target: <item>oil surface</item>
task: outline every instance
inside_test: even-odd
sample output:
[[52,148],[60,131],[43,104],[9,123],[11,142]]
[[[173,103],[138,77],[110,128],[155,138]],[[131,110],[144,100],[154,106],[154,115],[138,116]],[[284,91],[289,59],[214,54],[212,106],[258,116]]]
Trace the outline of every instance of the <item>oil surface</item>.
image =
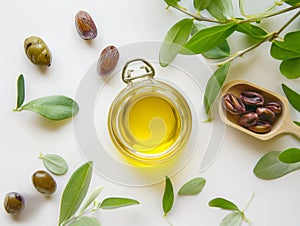
[[178,138],[181,125],[178,113],[175,107],[167,100],[161,97],[157,96],[146,96],[138,99],[131,104],[128,109],[128,113],[126,117],[127,125],[128,130],[124,131],[124,136],[129,143],[130,143],[137,153],[148,155],[156,154],[160,154],[167,150],[174,142]]

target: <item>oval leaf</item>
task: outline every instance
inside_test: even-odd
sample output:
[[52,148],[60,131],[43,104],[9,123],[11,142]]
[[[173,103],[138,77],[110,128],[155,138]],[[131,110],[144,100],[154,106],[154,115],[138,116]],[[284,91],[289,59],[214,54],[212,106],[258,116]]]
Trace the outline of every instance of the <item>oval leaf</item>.
[[203,10],[207,8],[211,1],[212,0],[193,0],[193,4],[195,9],[198,11],[199,11]]
[[178,2],[181,0],[164,0],[167,5],[170,6],[174,7],[178,6]]
[[284,41],[280,41],[276,40],[273,42],[280,47],[280,48],[293,51],[293,52],[297,52],[300,53],[300,48],[298,40],[300,39],[300,31],[294,31],[296,32],[291,32],[286,34],[284,37]]
[[300,126],[300,122],[296,121],[293,122],[298,126]]
[[259,39],[265,38],[263,37],[268,34],[267,33],[267,32],[261,28],[252,24],[248,23],[241,23],[237,25],[237,31],[247,35],[254,38]]
[[24,76],[21,74],[20,74],[17,80],[17,104],[16,109],[18,109],[23,105],[25,98],[25,87]]
[[193,25],[193,20],[191,19],[184,19],[174,24],[171,28],[167,33],[163,42],[160,49],[159,55],[159,59],[160,65],[164,67],[168,65],[175,58],[179,51],[186,42],[191,32]]
[[94,202],[99,195],[103,189],[103,186],[99,186],[101,187],[96,188],[87,198],[81,208],[80,212],[82,212],[88,208],[91,204],[93,202]]
[[87,193],[90,183],[92,175],[92,162],[90,161],[85,163],[78,168],[72,175],[67,184],[63,192],[61,200],[60,208],[59,225],[60,225],[64,222],[65,222],[75,214],[81,204]]
[[285,150],[279,154],[279,160],[285,163],[293,163],[300,162],[300,149],[296,148],[290,148]]
[[278,60],[286,60],[300,57],[300,53],[285,49],[282,48],[277,45],[276,42],[273,42],[271,46],[270,53],[272,57]]
[[49,96],[40,98],[33,100],[22,106],[23,107],[19,110],[27,110],[35,112],[46,118],[50,119],[51,120],[61,120],[69,118],[78,113],[79,109],[78,105],[75,101],[68,97],[60,95],[55,95],[53,96]]
[[229,56],[230,54],[230,47],[227,41],[224,41],[224,42],[210,50],[206,52],[202,53],[203,56],[210,59],[221,59]]
[[84,216],[75,221],[69,224],[69,226],[101,226],[101,224],[96,218],[87,216]]
[[[230,47],[227,41],[224,41],[219,45],[201,54],[205,57],[211,59],[219,59],[227,57],[230,55]],[[206,28],[203,24],[194,22],[191,33],[191,35],[193,35],[199,31],[205,28]]]
[[300,57],[298,58],[297,58],[286,60],[283,61],[280,66],[280,70],[283,75],[289,79],[295,79],[300,77]]
[[232,212],[225,217],[220,224],[220,226],[241,226],[243,221],[243,217],[241,212],[235,211],[233,212]]
[[174,195],[173,186],[171,180],[166,175],[165,185],[165,189],[164,191],[162,203],[163,207],[164,215],[166,216],[172,208],[173,207],[174,199]]
[[210,207],[218,207],[225,210],[229,210],[240,211],[238,207],[232,202],[226,199],[222,198],[216,198],[212,200],[208,203]]
[[196,195],[200,193],[204,187],[206,183],[206,180],[203,178],[194,178],[183,185],[180,189],[178,193],[180,195]]
[[290,5],[292,5],[292,6],[297,4],[300,3],[300,0],[285,0],[284,2]]
[[279,160],[279,156],[280,152],[278,151],[273,151],[264,155],[257,163],[254,169],[254,174],[259,178],[268,180],[271,179],[276,179],[296,170],[300,169],[300,163],[296,163],[290,164],[284,163]]
[[300,94],[295,91],[286,85],[284,84],[282,84],[282,88],[290,104],[299,112],[300,112]]
[[126,198],[111,197],[102,201],[101,205],[100,206],[101,209],[107,209],[105,210],[115,209],[132,205],[136,205],[140,203],[137,200]]
[[47,155],[40,154],[39,158],[43,161],[43,163],[47,170],[48,170],[52,173],[58,175],[63,175],[67,172],[68,168],[68,166],[66,162],[63,158],[58,155],[54,154],[45,154]]
[[223,21],[230,19],[233,17],[233,6],[231,0],[212,0],[208,6],[207,9],[210,14],[217,19]]
[[204,102],[205,109],[207,114],[209,113],[211,106],[218,95],[222,86],[227,76],[230,64],[231,63],[226,63],[217,69],[214,73],[209,79],[205,89]]
[[191,54],[191,52],[195,54],[198,54],[206,52],[219,45],[225,41],[235,30],[236,29],[236,25],[235,23],[232,23],[224,25],[219,25],[203,29],[199,31],[191,37],[185,45],[184,47],[190,51],[185,51],[184,49],[179,53],[187,54]]

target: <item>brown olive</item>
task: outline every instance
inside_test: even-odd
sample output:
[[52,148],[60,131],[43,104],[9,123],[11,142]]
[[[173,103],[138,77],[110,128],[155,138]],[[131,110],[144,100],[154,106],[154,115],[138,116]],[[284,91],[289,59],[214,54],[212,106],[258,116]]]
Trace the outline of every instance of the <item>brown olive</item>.
[[37,190],[38,191],[43,194],[49,195],[53,194],[56,190],[57,184],[56,186],[56,182],[52,176],[47,172],[43,170],[38,170],[32,175],[32,179],[34,186]]
[[10,192],[6,194],[4,201],[4,207],[7,213],[12,214],[17,214],[23,211],[23,210],[25,206],[25,198],[20,194],[16,192]]

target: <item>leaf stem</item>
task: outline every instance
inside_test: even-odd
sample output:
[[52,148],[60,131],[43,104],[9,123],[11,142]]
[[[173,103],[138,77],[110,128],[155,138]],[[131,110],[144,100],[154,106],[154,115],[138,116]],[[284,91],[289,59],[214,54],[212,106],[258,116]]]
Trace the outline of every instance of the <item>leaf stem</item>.
[[[291,18],[277,31],[277,35],[278,35],[287,27],[300,15],[300,11],[299,11]],[[300,5],[299,6],[300,8]]]
[[271,33],[268,35],[262,40],[247,48],[243,50],[238,51],[235,53],[231,55],[232,56],[223,61],[218,63],[217,66],[221,66],[229,62],[231,62],[236,59],[236,58],[241,57],[245,54],[260,46],[262,44],[266,42],[266,41],[270,41],[276,37],[273,37],[277,35],[277,33],[275,32],[273,33]]
[[174,8],[187,15],[192,17],[196,20],[200,21],[204,21],[214,23],[219,23],[219,24],[231,22],[233,21],[221,21],[205,17],[201,16],[200,14],[198,15],[199,14],[194,14],[188,11],[184,8],[181,6],[179,5],[175,7]]
[[244,20],[240,20],[239,23],[243,23],[256,22],[256,21],[268,18],[282,14],[283,14],[290,11],[294,10],[298,8],[300,8],[300,3],[299,3],[295,5],[278,11],[266,14],[264,14],[260,16],[258,16]]
[[237,51],[236,53],[232,54],[232,56],[223,61],[218,63],[217,66],[220,66],[228,62],[230,62],[239,57],[241,57],[245,54],[251,51],[267,41],[272,41],[277,38],[278,38],[279,34],[284,30],[300,15],[300,11],[298,11],[295,15],[288,20],[277,32],[272,32],[265,36],[265,38],[251,46],[243,50]]
[[61,226],[66,226],[74,222],[85,215],[89,214],[90,213],[94,212],[99,208],[91,208],[89,209],[88,209],[84,211],[79,212],[77,215],[73,215],[71,218],[64,222],[63,222]]

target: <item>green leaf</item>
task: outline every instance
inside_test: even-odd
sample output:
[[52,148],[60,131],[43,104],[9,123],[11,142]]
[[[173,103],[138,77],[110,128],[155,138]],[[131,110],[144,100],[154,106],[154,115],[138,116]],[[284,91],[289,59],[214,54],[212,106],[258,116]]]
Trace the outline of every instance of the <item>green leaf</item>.
[[299,2],[300,4],[300,0],[285,0],[286,3],[293,6],[294,5],[298,4]]
[[300,112],[300,94],[293,90],[291,88],[284,84],[282,84],[282,88],[290,104],[299,112]]
[[279,160],[279,156],[280,152],[278,151],[273,151],[264,155],[257,163],[254,169],[254,173],[258,178],[263,179],[269,180],[270,179],[276,179],[296,170],[300,169],[300,163],[296,163],[290,164],[284,163]]
[[199,11],[203,10],[207,8],[211,1],[212,0],[193,0],[193,4],[195,9],[198,11]]
[[159,54],[159,61],[161,66],[164,67],[168,65],[175,58],[179,51],[186,42],[191,32],[193,25],[193,20],[191,19],[184,19],[174,24],[167,33],[161,46]]
[[230,19],[233,17],[233,8],[232,1],[230,0],[212,0],[208,6],[207,9],[210,14],[217,19],[223,21]]
[[279,154],[279,160],[285,163],[295,163],[300,162],[300,149],[298,148],[290,148],[285,150]]
[[174,7],[178,6],[178,2],[181,0],[164,0],[167,5],[170,6]]
[[67,172],[68,168],[68,166],[66,162],[61,156],[54,154],[45,154],[47,155],[40,154],[39,158],[43,161],[43,163],[47,170],[48,170],[52,173],[58,175],[63,175]]
[[296,121],[293,122],[298,126],[300,126],[300,122]]
[[103,189],[103,186],[101,186],[97,188],[90,194],[89,195],[82,206],[80,210],[80,212],[82,212],[88,208],[91,204],[93,202],[94,202],[99,195]]
[[17,80],[17,104],[16,109],[18,109],[23,105],[25,98],[25,87],[24,76],[21,74],[20,74]]
[[107,209],[105,210],[115,209],[128,206],[140,204],[139,203],[137,200],[126,198],[110,197],[112,198],[108,198],[104,200],[103,200],[100,206],[101,209]]
[[295,79],[300,77],[300,57],[298,58],[297,58],[286,60],[283,61],[280,66],[280,70],[283,75],[289,79]]
[[204,187],[206,183],[206,180],[203,178],[194,178],[183,185],[180,189],[178,193],[178,194],[183,196],[184,195],[196,195],[200,193]]
[[273,42],[280,47],[280,48],[300,53],[300,48],[298,39],[299,41],[300,37],[300,31],[295,31],[293,32],[287,33],[284,37],[284,41],[280,41],[276,40]]
[[183,54],[191,54],[191,52],[195,54],[198,54],[206,52],[219,45],[225,41],[235,30],[236,28],[236,24],[234,23],[228,23],[230,24],[220,25],[214,26],[203,29],[199,31],[191,37],[188,41],[184,46],[185,48],[189,50],[190,51],[187,51],[183,49],[181,52]]
[[201,54],[207,58],[212,59],[221,59],[229,56],[230,54],[230,47],[227,41],[224,41],[224,42],[208,51]]
[[69,226],[101,226],[101,224],[96,218],[87,216],[84,216],[75,221],[69,224]]
[[93,162],[89,161],[80,166],[71,176],[63,192],[61,200],[60,208],[59,225],[60,225],[70,219],[76,212],[81,204],[87,193],[90,183],[92,175],[92,163]]
[[[230,54],[230,47],[227,41],[226,40],[219,45],[201,54],[205,57],[211,59],[221,59],[229,56]],[[194,22],[194,24],[192,28],[191,35],[193,35],[199,31],[205,28],[206,28],[203,24]]]
[[243,217],[242,213],[237,211],[232,211],[234,212],[229,213],[222,221],[220,224],[220,226],[241,226],[243,222]]
[[165,189],[164,191],[162,203],[163,207],[164,215],[166,216],[172,208],[173,207],[174,199],[174,195],[173,186],[171,180],[166,175],[165,185]]
[[232,202],[226,199],[222,198],[217,198],[213,199],[208,203],[210,207],[218,207],[225,210],[232,210],[240,212],[239,208]]
[[273,42],[271,46],[270,53],[272,57],[278,60],[287,60],[300,57],[300,53],[299,52],[295,52],[291,50],[285,49],[282,48],[277,45],[276,42]]
[[267,33],[267,32],[261,28],[252,24],[248,23],[241,23],[237,25],[237,31],[247,35],[254,38],[259,39],[265,38],[263,37],[268,34]]
[[35,112],[46,118],[50,119],[51,120],[61,120],[69,118],[78,113],[79,109],[78,105],[75,101],[68,97],[60,95],[55,95],[53,96],[49,96],[36,99],[31,101],[24,105],[20,108],[20,111],[25,110],[27,110]]
[[214,73],[209,79],[205,89],[204,102],[206,113],[209,113],[211,106],[218,95],[220,91],[221,87],[222,87],[228,73],[230,63],[226,63],[217,69]]

